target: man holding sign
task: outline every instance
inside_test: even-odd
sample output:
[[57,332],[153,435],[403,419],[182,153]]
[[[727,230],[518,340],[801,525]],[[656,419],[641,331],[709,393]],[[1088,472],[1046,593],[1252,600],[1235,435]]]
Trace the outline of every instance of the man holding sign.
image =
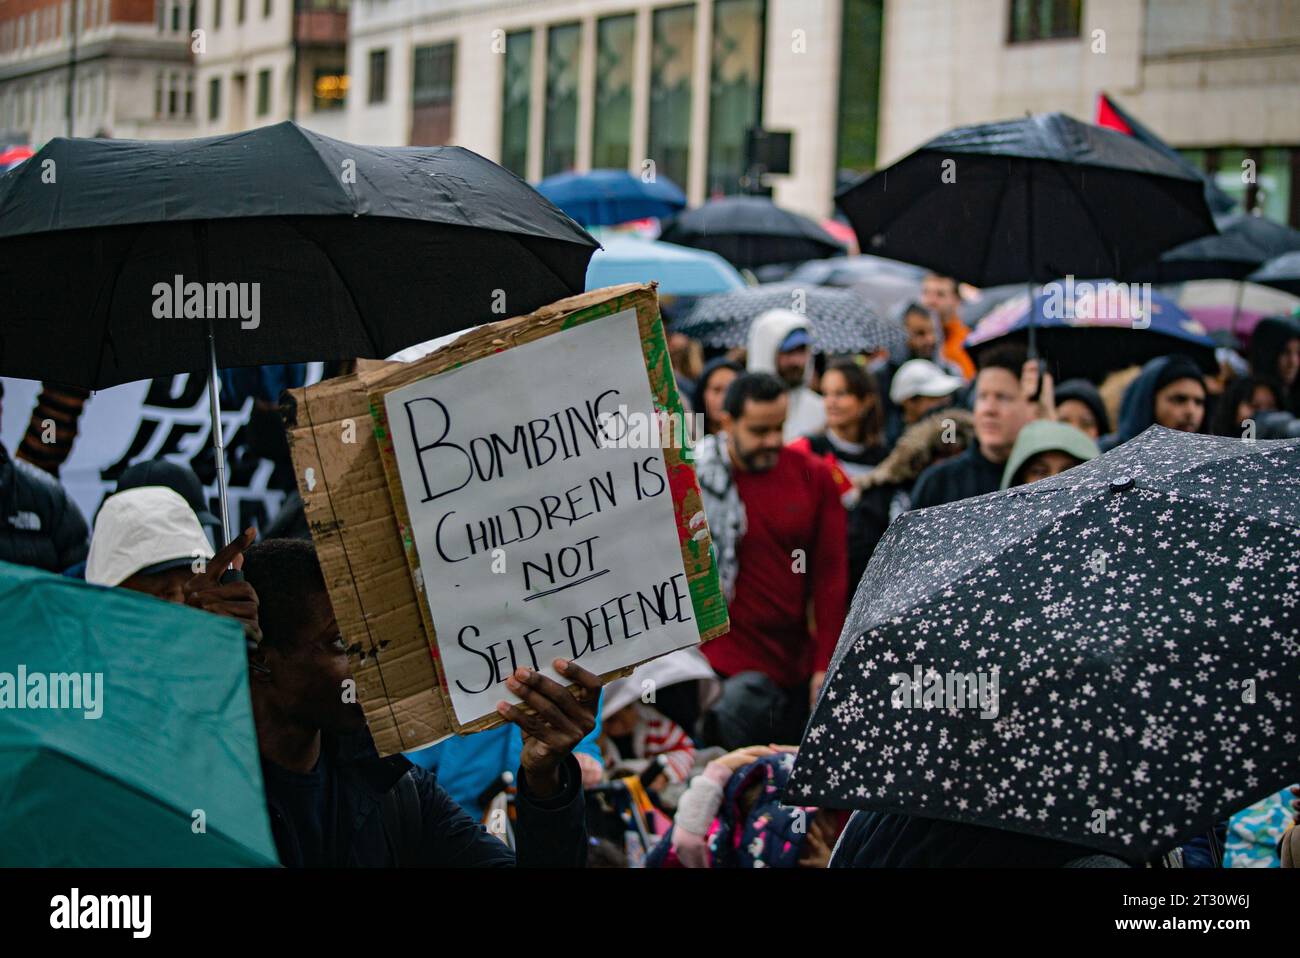
[[520,727],[524,741],[517,781],[515,834],[518,855],[457,806],[430,774],[399,755],[379,758],[351,686],[348,652],[341,638],[314,548],[307,541],[267,540],[247,550],[243,572],[259,596],[263,640],[250,655],[252,702],[274,839],[283,865],[290,867],[497,867],[506,866],[579,867],[585,864],[587,845],[581,774],[571,750],[594,726],[600,679],[575,664],[559,659],[547,664],[576,687],[574,692],[534,670],[518,668],[503,683],[521,704],[498,703],[501,716]]

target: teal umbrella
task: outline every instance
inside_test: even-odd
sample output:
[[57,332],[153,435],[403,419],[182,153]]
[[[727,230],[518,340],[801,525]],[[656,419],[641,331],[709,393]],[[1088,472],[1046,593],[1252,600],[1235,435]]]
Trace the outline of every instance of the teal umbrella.
[[0,620],[6,624],[0,639],[0,866],[262,866],[278,864],[268,821],[249,698],[244,635],[235,621],[125,590],[105,588],[0,561]]

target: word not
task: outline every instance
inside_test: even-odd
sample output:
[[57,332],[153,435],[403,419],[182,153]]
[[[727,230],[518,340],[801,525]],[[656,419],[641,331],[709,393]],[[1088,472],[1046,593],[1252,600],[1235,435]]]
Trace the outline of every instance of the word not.
[[1074,275],[1066,275],[1064,282],[1053,282],[1043,285],[1045,318],[1072,321],[1078,319],[1108,321],[1114,326],[1125,322],[1135,329],[1150,328],[1152,312],[1152,292],[1150,283],[1125,283],[1109,281],[1086,281],[1076,285]]
[[69,895],[56,895],[51,900],[50,928],[63,930],[90,929],[131,929],[134,938],[149,938],[151,933],[151,895],[89,895],[82,897],[78,888],[73,887]]
[[28,672],[25,664],[20,664],[16,673],[0,672],[0,709],[65,709],[82,710],[84,719],[97,721],[103,714],[103,673],[58,673]]
[[999,674],[996,670],[991,672],[965,673],[952,672],[940,673],[932,669],[924,674],[918,664],[911,673],[894,673],[889,677],[890,684],[898,686],[890,696],[893,708],[950,709],[980,708],[980,718],[990,719],[997,717],[999,709]]
[[159,319],[202,318],[213,319],[239,318],[241,329],[256,329],[260,324],[260,283],[203,283],[193,282],[185,283],[182,274],[175,274],[173,283],[159,282],[153,286],[153,317]]
[[602,447],[609,449],[629,449],[666,448],[683,449],[692,447],[706,434],[703,413],[689,415],[657,409],[652,413],[631,410],[625,405],[620,405],[616,412],[601,413],[600,424],[603,432]]

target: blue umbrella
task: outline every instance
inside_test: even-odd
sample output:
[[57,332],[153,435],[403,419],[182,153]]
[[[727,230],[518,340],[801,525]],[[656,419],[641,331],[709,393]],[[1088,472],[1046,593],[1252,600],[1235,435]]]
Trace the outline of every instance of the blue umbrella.
[[662,242],[633,238],[619,238],[610,241],[605,248],[596,252],[589,263],[585,287],[590,290],[623,283],[658,281],[660,295],[699,296],[744,289],[746,285],[740,273],[718,254]]
[[1058,380],[1081,377],[1099,381],[1107,372],[1131,365],[1141,365],[1151,358],[1177,351],[1193,357],[1208,373],[1215,368],[1214,345],[1203,326],[1167,297],[1151,291],[1149,284],[1121,283],[1106,280],[1076,281],[1071,278],[1044,285],[1034,297],[1031,314],[1026,294],[1013,297],[987,314],[964,343],[978,365],[980,353],[996,343],[1023,341],[1031,324],[1037,329],[1040,350]]
[[554,175],[542,180],[536,187],[539,192],[584,227],[617,224],[650,217],[666,218],[687,207],[687,199],[681,189],[669,180],[661,177],[648,183],[623,169],[599,169],[583,173],[568,172]]

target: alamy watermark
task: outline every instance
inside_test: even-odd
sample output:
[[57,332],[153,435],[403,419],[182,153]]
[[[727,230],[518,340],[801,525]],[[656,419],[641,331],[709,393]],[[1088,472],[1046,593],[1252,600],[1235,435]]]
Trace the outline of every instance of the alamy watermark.
[[924,671],[918,664],[911,673],[897,672],[890,675],[889,682],[896,687],[891,694],[891,703],[894,708],[923,709],[957,709],[978,708],[982,719],[995,719],[999,713],[999,670],[963,673],[950,671],[942,673],[932,668]]
[[629,410],[627,406],[620,404],[615,412],[604,412],[599,415],[602,449],[645,449],[664,448],[683,449],[694,445],[706,435],[703,413],[686,414],[658,409],[651,413]]
[[241,319],[240,327],[247,330],[256,329],[260,324],[260,283],[185,282],[182,274],[176,274],[172,283],[160,282],[153,286],[153,316],[158,319],[202,318],[207,319]]
[[1071,273],[1063,281],[1046,283],[1043,287],[1045,318],[1070,322],[1079,319],[1095,319],[1114,325],[1126,324],[1135,329],[1147,329],[1151,326],[1152,304],[1152,289],[1150,283],[1129,283],[1109,281],[1084,281],[1076,284],[1075,278]]
[[29,672],[25,664],[19,664],[16,673],[0,672],[0,709],[57,709],[82,710],[84,719],[97,720],[103,715],[103,673],[63,673]]

